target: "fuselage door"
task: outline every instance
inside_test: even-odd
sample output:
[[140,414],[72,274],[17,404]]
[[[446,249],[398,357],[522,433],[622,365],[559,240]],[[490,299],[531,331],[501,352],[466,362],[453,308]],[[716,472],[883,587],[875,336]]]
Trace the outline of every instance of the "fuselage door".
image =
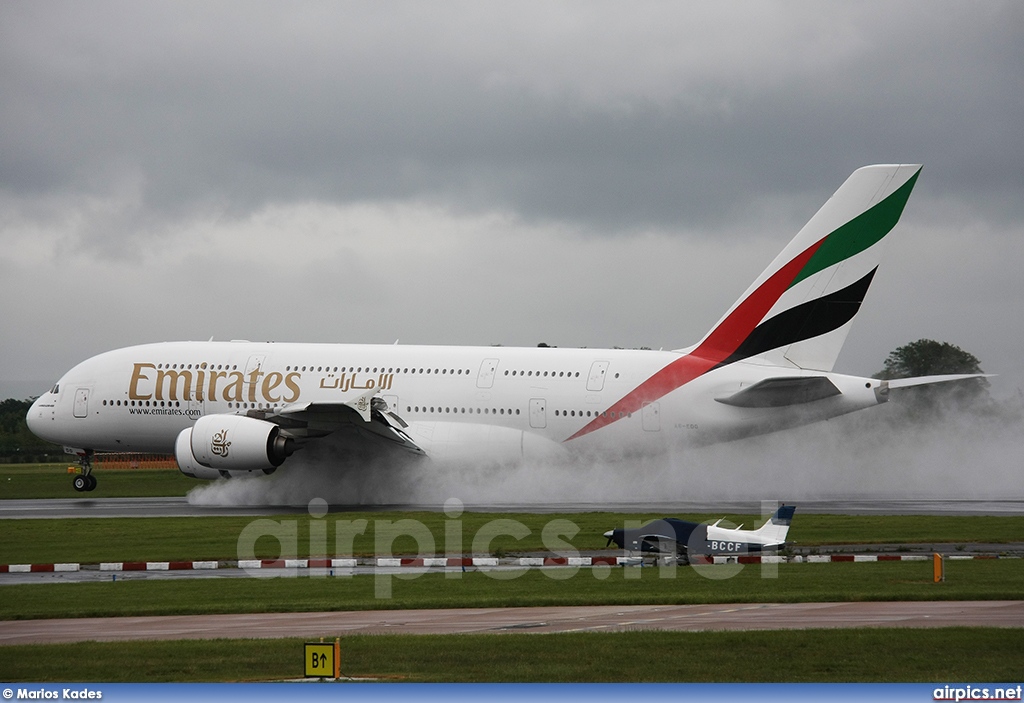
[[[259,396],[254,389],[249,387],[250,379],[255,380],[257,385],[262,374],[262,369],[265,363],[267,354],[255,354],[250,356],[246,364],[244,375],[248,394],[247,399]],[[202,406],[202,398],[200,398],[200,403],[198,408],[191,408],[196,411],[201,415],[205,409]]]
[[643,404],[642,413],[642,426],[645,431],[654,432],[660,431],[660,405],[657,401]]
[[492,388],[495,375],[499,361],[498,359],[485,359],[481,364],[478,375],[476,387],[486,389]]
[[79,418],[84,418],[88,416],[88,404],[89,388],[80,388],[76,390],[73,413],[74,417]]
[[256,354],[249,357],[244,373],[247,380],[254,371],[261,371],[265,361],[266,355],[264,354]]
[[541,429],[546,427],[546,401],[543,399],[535,399],[530,399],[530,406],[529,413],[530,425],[532,428]]
[[594,361],[591,367],[587,383],[587,391],[599,391],[603,390],[604,382],[609,365],[609,361]]

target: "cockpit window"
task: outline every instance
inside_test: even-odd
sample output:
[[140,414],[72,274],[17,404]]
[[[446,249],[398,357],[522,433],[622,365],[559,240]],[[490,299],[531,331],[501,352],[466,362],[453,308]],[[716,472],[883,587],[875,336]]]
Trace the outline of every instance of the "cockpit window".
[[51,391],[52,394],[58,394],[59,392],[59,383],[55,384]]

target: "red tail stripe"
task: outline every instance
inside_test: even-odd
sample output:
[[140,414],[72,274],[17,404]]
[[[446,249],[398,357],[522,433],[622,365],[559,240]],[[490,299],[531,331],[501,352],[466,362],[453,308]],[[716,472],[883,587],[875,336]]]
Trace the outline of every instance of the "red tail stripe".
[[767,314],[825,240],[823,238],[802,252],[773,274],[735,308],[707,337],[694,351],[672,362],[657,372],[613,405],[606,414],[597,417],[567,440],[576,439],[619,420],[619,413],[630,414],[709,371],[732,354]]
[[770,277],[753,293],[741,302],[708,336],[692,354],[713,360],[717,363],[729,357],[743,342],[763,319],[824,242],[824,237],[793,259]]

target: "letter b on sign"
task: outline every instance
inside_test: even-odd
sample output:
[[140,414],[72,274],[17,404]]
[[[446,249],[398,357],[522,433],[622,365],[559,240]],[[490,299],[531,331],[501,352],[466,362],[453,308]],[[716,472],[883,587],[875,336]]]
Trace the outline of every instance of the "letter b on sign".
[[312,677],[331,678],[335,677],[335,645],[327,643],[305,643],[305,666],[304,677]]

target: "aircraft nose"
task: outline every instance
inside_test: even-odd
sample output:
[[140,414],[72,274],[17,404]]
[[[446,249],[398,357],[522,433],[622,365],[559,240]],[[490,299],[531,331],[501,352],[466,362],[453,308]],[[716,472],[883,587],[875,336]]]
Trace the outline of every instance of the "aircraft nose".
[[39,403],[39,399],[36,399],[30,407],[26,415],[26,422],[31,432],[38,436],[39,414],[40,416]]
[[52,421],[53,411],[53,399],[50,392],[34,400],[26,415],[26,423],[30,431],[39,438],[51,441],[47,434],[49,427],[49,421]]

